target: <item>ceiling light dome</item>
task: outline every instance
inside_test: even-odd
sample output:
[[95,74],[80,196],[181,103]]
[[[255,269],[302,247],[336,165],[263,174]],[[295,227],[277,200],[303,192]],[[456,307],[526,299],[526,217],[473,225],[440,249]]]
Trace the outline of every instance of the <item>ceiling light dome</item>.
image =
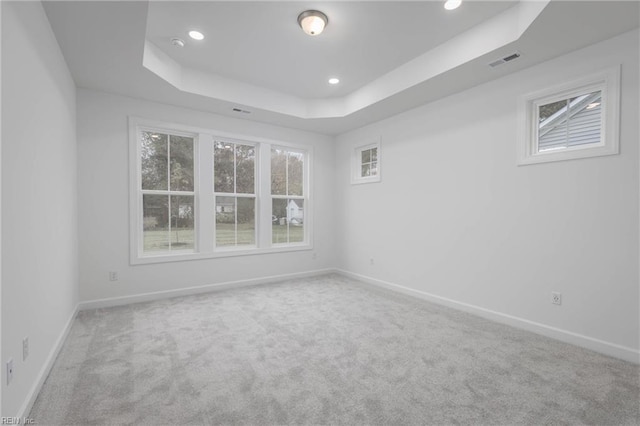
[[188,32],[188,34],[192,39],[197,40],[202,40],[204,39],[204,35],[200,32],[196,30],[192,30]]
[[457,8],[461,5],[462,1],[460,0],[447,0],[444,5],[444,8],[447,10],[453,10]]
[[308,10],[301,13],[298,17],[298,22],[300,26],[306,34],[313,36],[319,35],[324,29],[328,22],[327,16],[323,13],[319,11],[315,10]]

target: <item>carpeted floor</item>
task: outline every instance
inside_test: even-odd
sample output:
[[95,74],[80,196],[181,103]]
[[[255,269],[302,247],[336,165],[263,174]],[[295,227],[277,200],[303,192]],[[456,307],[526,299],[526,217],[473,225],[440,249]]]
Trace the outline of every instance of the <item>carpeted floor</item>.
[[38,424],[54,425],[93,424],[250,424],[254,425],[299,424],[383,425],[422,424],[585,424],[640,424],[640,390],[638,366],[450,309],[364,285],[337,275],[325,276],[127,306],[81,312],[30,414]]

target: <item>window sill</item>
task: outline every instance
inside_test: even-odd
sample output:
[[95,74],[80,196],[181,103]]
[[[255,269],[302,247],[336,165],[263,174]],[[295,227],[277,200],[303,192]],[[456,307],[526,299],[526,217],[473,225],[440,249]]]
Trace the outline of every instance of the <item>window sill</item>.
[[381,180],[379,175],[377,175],[377,176],[365,178],[361,178],[353,177],[351,181],[352,186],[353,185],[360,184],[374,183],[382,181]]
[[267,254],[313,250],[312,244],[302,243],[300,244],[293,244],[285,246],[277,246],[266,249],[253,248],[249,249],[242,248],[222,249],[213,253],[189,253],[152,255],[135,257],[130,259],[130,265],[138,265],[162,263],[223,258],[242,256],[251,256]]
[[619,153],[617,146],[604,146],[602,143],[595,146],[588,146],[577,148],[568,148],[560,150],[541,152],[532,155],[520,157],[518,161],[519,166],[568,160],[615,155]]

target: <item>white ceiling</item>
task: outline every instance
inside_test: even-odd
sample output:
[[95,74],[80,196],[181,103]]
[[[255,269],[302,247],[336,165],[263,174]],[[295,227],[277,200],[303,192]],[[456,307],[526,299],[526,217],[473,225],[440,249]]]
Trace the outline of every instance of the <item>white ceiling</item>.
[[[469,3],[455,11],[446,11],[440,2],[315,2],[154,2],[149,5],[146,34],[148,40],[182,66],[195,69],[304,98],[322,98],[344,96],[461,33],[514,5],[516,1],[482,2]],[[321,10],[328,15],[329,23],[322,35],[313,37],[306,35],[297,24],[297,15],[308,8]],[[206,35],[203,41],[191,40],[187,34],[190,29],[196,29]],[[181,38],[186,44],[184,48],[177,48],[170,43],[173,37]],[[341,83],[333,87],[326,81],[333,76],[340,77]]]
[[[247,119],[329,134],[338,134],[390,116],[411,108],[638,27],[639,8],[637,1],[561,1],[489,2],[467,0],[458,10],[446,13],[441,1],[411,2],[318,2],[152,2],[48,1],[43,4],[77,86],[132,96]],[[299,12],[312,8],[320,9],[330,17],[326,32],[316,37],[308,37],[297,27],[296,18]],[[516,50],[522,53],[522,58],[497,68],[491,68],[486,64]],[[199,45],[187,37],[185,32],[196,27],[207,36]],[[183,38],[187,44],[183,49],[174,48],[167,41],[176,36]],[[330,74],[340,76],[341,84],[334,88],[325,83]],[[235,107],[250,110],[252,114],[238,114],[231,111]],[[363,21],[377,23],[363,30]]]

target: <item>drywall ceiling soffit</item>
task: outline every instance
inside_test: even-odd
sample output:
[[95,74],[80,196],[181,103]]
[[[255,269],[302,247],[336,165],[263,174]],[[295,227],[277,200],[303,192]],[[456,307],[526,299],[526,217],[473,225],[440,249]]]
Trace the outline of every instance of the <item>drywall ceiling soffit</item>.
[[[334,135],[348,131],[497,78],[628,31],[638,27],[639,3],[635,1],[577,1],[521,2],[499,11],[455,36],[428,46],[428,50],[409,60],[398,63],[419,51],[415,45],[395,58],[391,69],[387,70],[379,63],[374,64],[375,71],[386,73],[371,80],[373,74],[355,70],[354,74],[364,80],[349,83],[334,92],[315,87],[306,90],[300,82],[287,87],[284,80],[257,81],[256,74],[244,81],[223,74],[224,69],[192,69],[197,63],[182,64],[162,49],[158,38],[148,39],[147,21],[152,3],[135,1],[114,2],[106,1],[44,1],[44,6],[53,30],[77,86],[234,117],[327,134]],[[493,20],[499,22],[502,14],[514,14],[517,9],[530,19],[511,21],[510,27],[502,33],[497,30],[491,40],[502,40],[505,44],[492,50],[484,40],[465,38],[465,34],[480,33]],[[175,86],[143,66],[143,62],[153,61],[155,56],[167,55],[175,64],[173,69],[157,70],[159,74],[184,73],[191,82],[175,81]],[[489,67],[488,63],[516,50],[523,55],[517,60],[496,68]],[[202,78],[202,85],[209,90],[215,87],[214,97],[189,91]],[[238,55],[253,52],[246,40],[234,47]],[[251,114],[239,114],[232,111],[234,107],[251,110]],[[309,40],[294,24],[292,30]],[[428,63],[439,54],[441,63]],[[482,3],[466,1],[463,7]],[[334,3],[304,4],[311,7]],[[521,8],[531,7],[529,16]],[[363,2],[334,2],[352,5]],[[455,50],[455,40],[463,47]],[[238,84],[241,90],[228,90]],[[224,39],[224,43],[234,44],[233,40]],[[442,9],[439,0],[433,4]],[[335,16],[331,23],[338,27]],[[148,44],[155,46],[146,50]]]
[[[348,116],[516,41],[548,4],[548,0],[512,2],[475,2],[466,6],[475,8],[475,12],[461,10],[460,20],[452,19],[438,2],[407,2],[394,4],[386,2],[348,2],[322,4],[323,9],[332,9],[339,22],[330,25],[339,27],[341,14],[361,17],[360,22],[370,19],[377,23],[376,28],[386,24],[385,32],[367,28],[338,28],[338,36],[331,33],[331,26],[316,39],[306,36],[293,24],[300,7],[294,3],[239,3],[231,7],[226,3],[203,3],[189,6],[186,12],[175,3],[161,2],[151,4],[148,13],[143,66],[183,92],[304,119],[340,118]],[[316,86],[326,86],[326,78],[348,61],[347,68],[356,78],[346,84],[352,90],[340,96],[309,98],[304,94],[323,94]],[[213,39],[207,49],[187,39],[191,52],[168,45],[172,34],[181,35],[194,27],[210,33]],[[234,45],[245,46],[236,62],[243,62],[250,71],[231,66]],[[189,26],[188,22],[203,14],[221,21]],[[233,30],[238,27],[251,29],[248,35]],[[229,77],[244,74],[245,81]],[[396,9],[402,10],[402,14],[390,16]],[[323,38],[332,49],[327,53]],[[236,25],[224,24],[228,18]],[[268,39],[263,47],[260,37]],[[218,69],[222,74],[209,71]]]

